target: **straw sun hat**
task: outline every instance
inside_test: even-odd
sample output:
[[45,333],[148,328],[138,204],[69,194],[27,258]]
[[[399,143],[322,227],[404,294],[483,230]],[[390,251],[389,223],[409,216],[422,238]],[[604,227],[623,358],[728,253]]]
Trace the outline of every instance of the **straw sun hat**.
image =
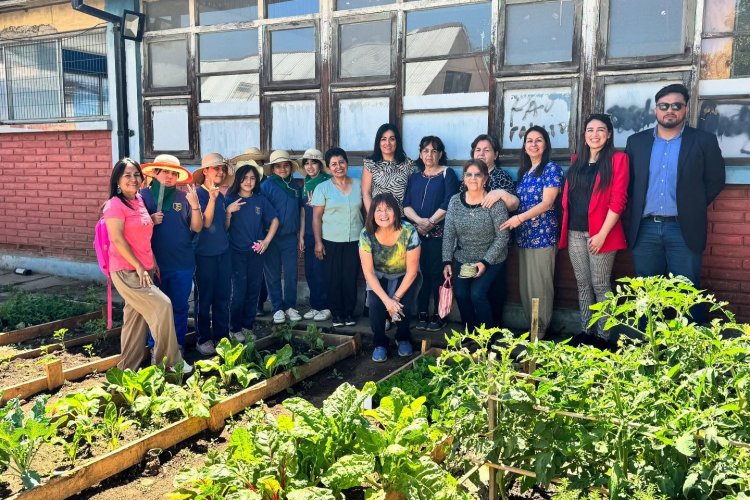
[[292,159],[288,152],[284,150],[274,150],[271,154],[268,162],[263,166],[264,170],[264,174],[267,176],[273,174],[273,165],[285,162],[289,162],[292,166],[293,171],[296,170],[304,175],[304,172],[301,168],[299,164],[296,160]]
[[306,150],[301,158],[301,168],[304,169],[304,165],[305,161],[309,159],[318,161],[322,166],[321,170],[331,175],[330,169],[328,167],[323,154],[322,151],[312,148]]
[[144,175],[155,178],[157,174],[156,170],[165,170],[177,173],[178,175],[177,184],[189,184],[193,179],[193,175],[186,169],[180,165],[179,159],[172,155],[166,154],[161,154],[156,157],[152,163],[140,165]]
[[250,165],[256,168],[261,179],[264,174],[264,170],[261,164],[268,160],[268,156],[255,147],[251,147],[241,154],[230,159],[229,162],[234,168],[235,173],[242,166]]
[[210,153],[203,157],[201,163],[201,167],[193,173],[194,184],[201,185],[205,182],[205,176],[202,169],[218,166],[221,166],[225,168],[226,174],[222,183],[222,185],[231,185],[234,178],[234,169],[229,166],[227,161],[220,153]]

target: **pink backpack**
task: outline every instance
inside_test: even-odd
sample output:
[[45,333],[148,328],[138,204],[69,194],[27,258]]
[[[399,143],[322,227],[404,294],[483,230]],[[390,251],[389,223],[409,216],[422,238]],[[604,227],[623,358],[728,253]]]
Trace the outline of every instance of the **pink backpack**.
[[109,267],[109,256],[110,240],[105,222],[102,217],[97,223],[95,229],[95,234],[93,244],[96,254],[100,270],[104,273],[107,278],[107,329],[112,329],[112,286]]

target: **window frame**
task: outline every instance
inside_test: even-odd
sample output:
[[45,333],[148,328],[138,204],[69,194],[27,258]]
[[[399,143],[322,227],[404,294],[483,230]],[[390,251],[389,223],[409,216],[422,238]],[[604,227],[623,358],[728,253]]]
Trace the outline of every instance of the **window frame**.
[[[322,76],[321,55],[320,48],[321,44],[320,19],[309,20],[295,21],[287,23],[266,24],[262,26],[263,36],[262,34],[261,62],[263,68],[267,68],[267,70],[261,72],[261,93],[265,90],[299,90],[316,89],[320,88]],[[315,79],[275,81],[272,79],[273,75],[272,58],[272,33],[275,31],[288,31],[303,28],[310,28],[311,26],[314,30],[315,36]]]
[[[198,112],[197,107],[193,98],[189,96],[184,97],[171,96],[164,98],[144,99],[144,156],[147,158],[154,158],[159,154],[166,153],[171,154],[180,159],[189,160],[194,160],[199,157],[197,130],[197,120]],[[183,105],[187,105],[188,115],[188,140],[189,150],[177,150],[173,151],[163,150],[153,150],[153,144],[154,137],[153,128],[153,123],[151,117],[151,112],[154,107],[178,105]]]
[[[144,48],[146,64],[143,64],[143,97],[161,96],[169,94],[186,94],[192,92],[196,78],[194,64],[192,64],[191,57],[195,57],[191,52],[191,37],[195,35],[194,33],[185,32],[180,34],[174,34],[169,36],[149,38],[144,42]],[[152,68],[153,60],[150,49],[152,44],[172,41],[185,40],[186,86],[164,87],[154,87],[152,82],[153,72]]]
[[533,74],[552,74],[568,72],[577,72],[580,67],[580,56],[582,40],[583,0],[572,0],[574,7],[574,18],[572,48],[572,57],[570,62],[556,62],[521,64],[505,64],[505,52],[507,44],[507,30],[505,29],[507,17],[507,10],[508,6],[523,4],[533,4],[538,0],[506,0],[500,4],[498,15],[497,26],[498,33],[496,47],[496,67],[495,76],[503,76]]
[[579,110],[581,101],[578,76],[548,79],[502,81],[496,82],[496,95],[494,120],[496,127],[494,131],[500,143],[500,161],[505,162],[517,162],[522,148],[511,148],[503,143],[505,130],[504,115],[504,94],[506,90],[531,90],[552,87],[569,87],[571,91],[570,115],[568,122],[568,148],[551,148],[550,159],[557,161],[566,162],[570,160],[570,156],[575,150],[578,131]]
[[[381,98],[385,97],[389,98],[389,123],[396,123],[397,113],[397,89],[395,86],[389,89],[368,90],[362,89],[343,91],[333,91],[331,99],[331,117],[332,121],[331,134],[331,142],[336,145],[340,144],[340,133],[339,124],[340,120],[339,103],[342,100],[364,98]],[[347,150],[350,165],[361,165],[363,160],[371,154],[372,150],[357,151],[359,150]],[[375,136],[373,131],[372,141]]]
[[[360,86],[371,86],[393,84],[397,81],[397,70],[399,55],[398,48],[398,29],[397,16],[395,11],[370,14],[357,14],[345,16],[339,16],[333,19],[331,25],[332,29],[331,80],[330,87],[332,88],[355,85]],[[341,66],[340,27],[344,25],[375,21],[384,21],[391,20],[390,72],[390,76],[342,77],[338,76]]]
[[692,64],[694,56],[693,51],[697,10],[697,0],[683,0],[683,29],[685,34],[681,53],[674,54],[610,58],[608,54],[609,50],[609,25],[612,0],[601,0],[600,9],[598,20],[599,24],[598,36],[596,41],[598,50],[597,66],[599,70],[614,69],[634,69],[633,65],[639,68],[653,68],[673,65]]
[[[261,134],[261,149],[265,151],[272,151],[273,118],[272,111],[272,104],[276,102],[295,101],[315,101],[315,144],[307,147],[319,147],[323,133],[321,115],[321,92],[312,92],[288,93],[277,93],[261,94],[261,102],[260,106],[261,114],[260,120]],[[302,155],[305,150],[286,150],[292,155]]]

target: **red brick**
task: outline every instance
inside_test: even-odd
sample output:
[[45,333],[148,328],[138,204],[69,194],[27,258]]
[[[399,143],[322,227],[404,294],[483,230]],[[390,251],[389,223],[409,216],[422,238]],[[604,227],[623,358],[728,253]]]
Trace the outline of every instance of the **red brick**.
[[720,256],[713,255],[705,259],[704,265],[709,268],[728,269],[742,269],[742,259]]
[[717,199],[720,200],[730,198],[746,198],[750,197],[750,190],[739,186],[729,186],[722,191]]
[[743,245],[743,237],[740,235],[730,235],[708,234],[708,246],[719,245]]
[[70,155],[66,154],[61,154],[57,155],[48,155],[46,159],[51,162],[69,162],[70,160]]
[[750,199],[717,199],[713,205],[715,210],[744,211],[750,210]]
[[727,234],[735,234],[750,235],[750,225],[742,224],[720,223],[716,223],[712,224],[714,233]]
[[742,245],[741,242],[736,245],[711,245],[710,250],[711,255],[715,256],[732,257],[750,257],[750,246],[746,246]]
[[710,268],[708,269],[710,277],[714,280],[718,279],[722,280],[733,281],[739,281],[741,282],[745,281],[750,282],[750,271],[742,271]]
[[45,162],[47,158],[47,154],[34,154],[32,155],[26,155],[23,157],[25,162]]
[[750,212],[746,213],[742,211],[715,211],[710,214],[709,218],[709,222],[743,222],[746,215],[750,215]]

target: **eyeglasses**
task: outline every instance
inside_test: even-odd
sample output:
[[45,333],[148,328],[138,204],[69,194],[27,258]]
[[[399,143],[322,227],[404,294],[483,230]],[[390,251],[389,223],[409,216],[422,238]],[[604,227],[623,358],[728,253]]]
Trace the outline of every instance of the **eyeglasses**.
[[479,178],[483,177],[483,174],[480,172],[475,173],[473,172],[465,172],[464,175],[465,178]]
[[679,111],[686,107],[686,103],[675,102],[673,103],[657,103],[656,107],[661,111],[666,111],[670,109],[670,108],[674,111]]

